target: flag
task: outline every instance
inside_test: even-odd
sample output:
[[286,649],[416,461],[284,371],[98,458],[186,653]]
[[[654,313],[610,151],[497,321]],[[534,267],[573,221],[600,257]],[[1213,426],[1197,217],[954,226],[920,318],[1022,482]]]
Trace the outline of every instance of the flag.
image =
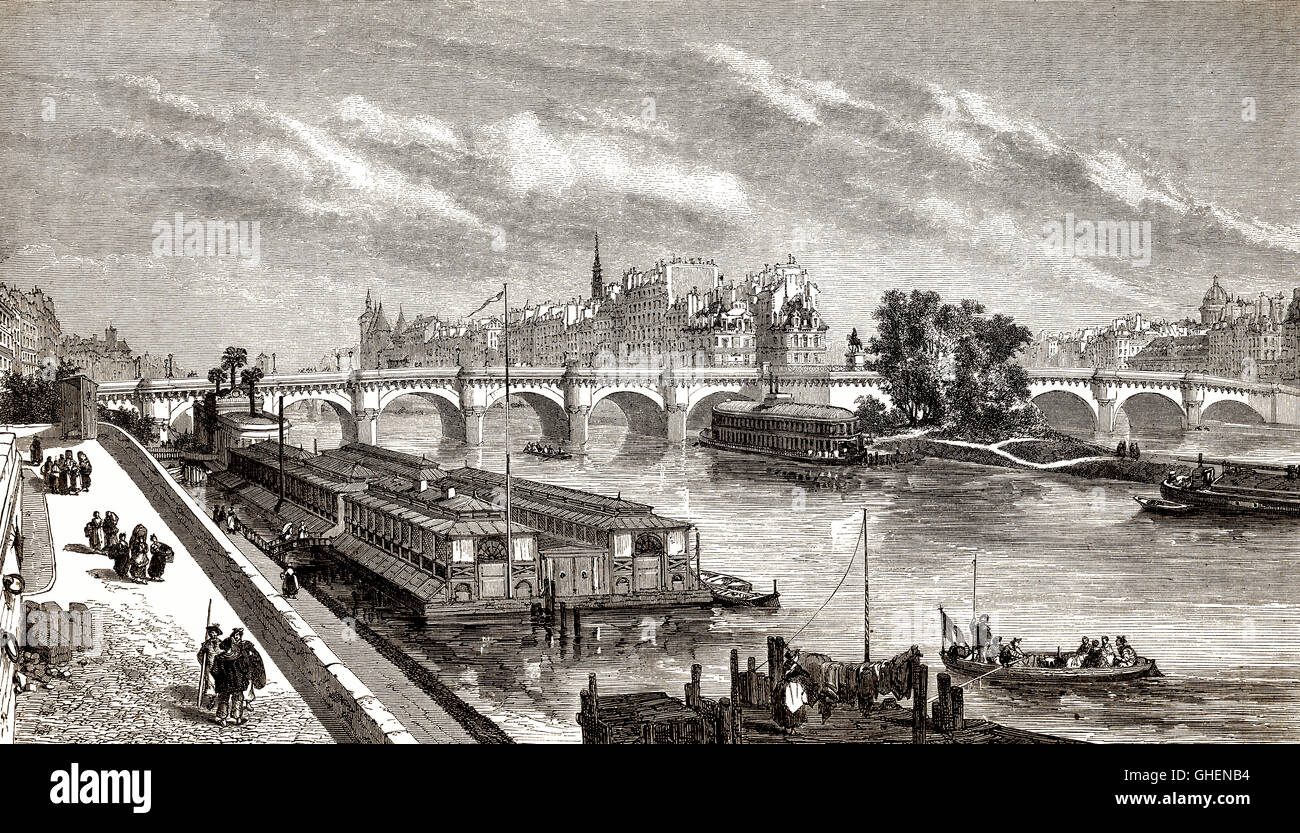
[[940,607],[943,636],[943,645],[946,649],[949,645],[956,644],[968,644],[965,636],[955,622]]
[[470,319],[491,305],[502,300],[504,296],[505,288],[498,292],[498,293],[481,304],[482,305],[465,317]]

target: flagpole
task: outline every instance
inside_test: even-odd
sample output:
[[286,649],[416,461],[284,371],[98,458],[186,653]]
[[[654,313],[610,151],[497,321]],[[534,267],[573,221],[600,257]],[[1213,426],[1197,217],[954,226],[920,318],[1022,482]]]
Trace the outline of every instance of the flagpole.
[[504,312],[503,320],[504,354],[505,371],[504,375],[505,391],[505,488],[506,598],[513,598],[512,565],[513,559],[511,529],[511,450],[509,426],[510,412],[510,370],[508,283],[504,283],[502,293]]

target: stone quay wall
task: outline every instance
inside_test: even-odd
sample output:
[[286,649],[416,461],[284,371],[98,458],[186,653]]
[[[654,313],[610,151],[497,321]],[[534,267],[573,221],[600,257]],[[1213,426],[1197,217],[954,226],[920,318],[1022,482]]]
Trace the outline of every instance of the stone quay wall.
[[360,743],[417,743],[414,737],[340,660],[251,562],[239,551],[193,499],[139,443],[115,426],[103,425],[98,440],[129,475],[166,521],[183,545],[283,669],[294,673],[319,693],[334,714],[349,727]]

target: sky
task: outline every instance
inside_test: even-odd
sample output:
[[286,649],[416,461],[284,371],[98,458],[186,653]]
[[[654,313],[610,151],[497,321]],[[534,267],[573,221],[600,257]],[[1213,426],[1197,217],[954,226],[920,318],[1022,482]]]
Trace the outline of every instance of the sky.
[[[357,317],[368,289],[391,314],[466,315],[509,281],[512,301],[566,300],[589,292],[592,237],[599,230],[606,279],[672,255],[710,257],[735,279],[793,253],[819,285],[833,338],[872,330],[871,312],[886,288],[933,289],[946,298],[971,297],[1036,329],[1092,325],[1129,312],[1180,318],[1194,310],[1214,274],[1235,294],[1292,292],[1300,262],[1300,4],[920,3],[415,3],[348,5],[281,3],[5,4],[0,16],[0,280],[53,294],[65,330],[88,335],[112,322],[138,351],[169,352],[202,375],[228,343],[278,355],[280,370],[304,366],[357,339]],[[159,229],[181,219],[258,223],[258,257],[191,256],[158,248]],[[1062,251],[1047,232],[1067,219],[1150,224],[1150,258]]]

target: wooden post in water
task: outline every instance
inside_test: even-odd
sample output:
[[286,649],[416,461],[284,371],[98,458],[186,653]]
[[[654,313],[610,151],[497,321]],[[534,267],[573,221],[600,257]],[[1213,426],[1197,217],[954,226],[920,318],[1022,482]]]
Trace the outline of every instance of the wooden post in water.
[[731,702],[739,706],[740,701],[739,662],[739,658],[738,649],[733,648],[730,653],[731,694]]
[[952,730],[957,731],[964,728],[964,690],[959,687],[951,688],[950,696],[951,700],[951,716]]
[[912,693],[913,703],[912,728],[914,744],[925,744],[927,723],[928,666],[914,660],[912,666]]
[[777,721],[782,698],[777,694],[783,681],[784,640],[780,637],[768,636],[768,662],[769,668],[771,717]]
[[937,676],[937,719],[935,729],[940,732],[951,732],[951,676],[946,672],[939,672]]

